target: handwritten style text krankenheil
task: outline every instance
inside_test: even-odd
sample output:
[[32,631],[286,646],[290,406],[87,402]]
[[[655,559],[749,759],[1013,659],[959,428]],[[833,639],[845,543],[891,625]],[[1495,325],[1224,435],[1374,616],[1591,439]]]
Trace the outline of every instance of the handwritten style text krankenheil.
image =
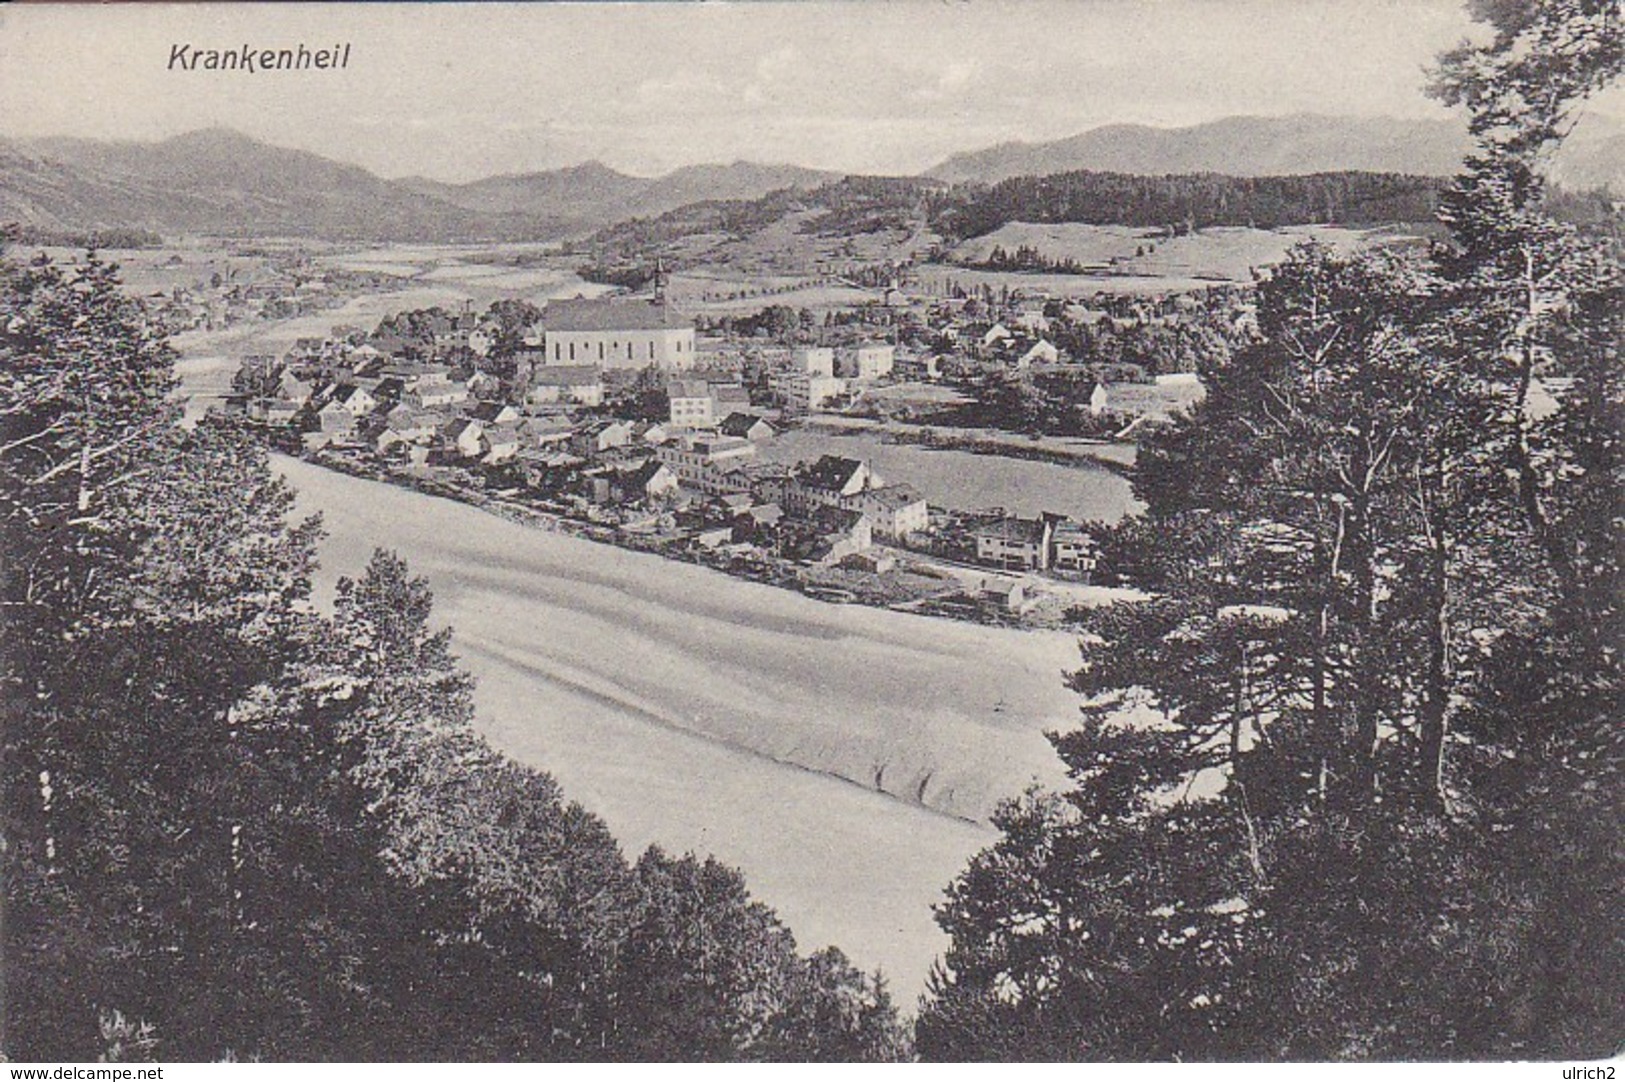
[[241,71],[249,73],[265,71],[335,70],[348,68],[352,45],[346,41],[327,48],[311,49],[301,42],[296,48],[261,48],[245,43],[239,48],[221,49],[200,49],[189,43],[172,44],[167,65],[168,70],[200,71]]

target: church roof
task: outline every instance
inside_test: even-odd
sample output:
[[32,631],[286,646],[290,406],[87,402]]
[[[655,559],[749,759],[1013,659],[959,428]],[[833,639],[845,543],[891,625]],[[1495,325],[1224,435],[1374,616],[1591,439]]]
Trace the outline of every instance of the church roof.
[[557,332],[584,331],[613,331],[679,329],[692,328],[692,322],[666,305],[653,304],[646,301],[615,301],[595,299],[552,301],[544,311],[543,322],[546,330]]

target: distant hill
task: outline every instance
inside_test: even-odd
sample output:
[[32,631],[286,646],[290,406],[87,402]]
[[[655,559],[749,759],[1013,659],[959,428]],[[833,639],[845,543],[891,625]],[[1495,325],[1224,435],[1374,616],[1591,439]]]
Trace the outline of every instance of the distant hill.
[[[635,219],[647,224],[618,239],[666,239],[717,228],[736,234],[780,217],[786,207],[750,205],[771,196],[795,204],[803,194],[826,188],[825,196],[803,204],[818,220],[801,224],[819,233],[863,233],[918,220],[929,193],[947,182],[970,187],[1084,171],[1132,176],[1209,173],[1235,178],[1285,177],[1356,171],[1436,177],[1456,172],[1468,141],[1454,123],[1299,116],[1277,118],[1237,117],[1179,130],[1115,125],[1047,144],[1010,143],[950,158],[924,177],[832,187],[841,175],[802,167],[741,162],[687,167],[655,178],[631,176],[596,161],[559,170],[500,176],[457,185],[421,179],[393,180],[307,152],[272,146],[228,130],[209,129],[150,143],[66,139],[0,140],[0,220],[62,233],[129,228],[166,235],[297,236],[330,239],[446,242],[544,240],[583,237]],[[1566,187],[1625,186],[1625,130],[1616,122],[1587,117],[1551,166],[1551,175]],[[961,236],[1032,216],[1012,207],[962,223]]]
[[273,146],[225,129],[209,129],[150,143],[66,139],[0,140],[0,221],[16,221],[45,230],[144,229],[163,234],[203,234],[432,241],[549,240],[709,199],[756,199],[776,189],[816,186],[837,176],[809,169],[743,162],[690,167],[656,178],[633,177],[596,162],[553,171],[494,177],[466,184],[447,184],[423,179],[385,180],[357,166],[338,163],[312,153]]
[[417,178],[402,182],[413,190],[468,209],[491,213],[517,213],[556,220],[579,232],[595,229],[632,218],[654,217],[684,206],[708,200],[756,199],[773,191],[792,188],[809,189],[838,178],[838,174],[795,166],[765,165],[741,161],[728,165],[688,166],[661,177],[643,178],[621,173],[597,161],[557,170],[499,176],[462,184],[449,184]]
[[67,139],[0,141],[0,218],[50,229],[141,228],[165,234],[296,235],[341,239],[459,240],[543,238],[559,235],[560,224],[536,217],[482,214],[412,191],[354,166],[337,163],[311,153],[268,145],[230,131],[211,128],[154,143],[117,143]]
[[[1303,114],[1281,117],[1233,117],[1184,128],[1159,128],[1140,125],[1110,125],[1052,142],[1034,143],[1012,142],[948,158],[927,174],[947,181],[992,183],[1018,176],[1040,176],[1081,170],[1146,175],[1210,172],[1240,177],[1275,176],[1351,171],[1447,176],[1457,172],[1471,143],[1463,125],[1455,120],[1435,121],[1337,117]],[[1625,175],[1625,137],[1618,125],[1601,118],[1585,118],[1551,170],[1555,179],[1568,186],[1593,187],[1612,181],[1616,189]]]

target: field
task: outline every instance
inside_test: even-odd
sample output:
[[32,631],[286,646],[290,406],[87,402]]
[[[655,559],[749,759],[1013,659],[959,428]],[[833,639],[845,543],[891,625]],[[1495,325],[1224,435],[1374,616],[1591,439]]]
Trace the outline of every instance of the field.
[[478,679],[479,725],[503,751],[556,775],[570,796],[604,817],[631,854],[654,842],[674,851],[710,852],[745,871],[756,895],[779,910],[806,948],[836,943],[862,967],[884,966],[901,1004],[911,1003],[943,942],[928,909],[966,859],[995,838],[983,821],[998,799],[1018,793],[1032,778],[1059,784],[1060,768],[1041,731],[1068,725],[1078,706],[1061,677],[1077,656],[1070,636],[990,628],[853,606],[830,605],[707,570],[511,524],[473,508],[278,458],[278,466],[300,490],[303,511],[322,511],[327,532],[317,594],[326,603],[337,575],[357,573],[376,545],[397,550],[435,590],[437,619],[453,626],[455,649]]
[[1173,238],[1162,237],[1159,230],[1120,226],[1102,226],[1073,223],[1039,224],[1014,222],[992,233],[965,241],[954,249],[954,256],[973,261],[985,260],[996,246],[1012,254],[1020,246],[1032,247],[1048,259],[1070,259],[1087,268],[1130,275],[1172,278],[1208,278],[1250,281],[1251,271],[1280,261],[1290,247],[1309,238],[1346,251],[1370,245],[1377,239],[1394,237],[1387,230],[1359,230],[1330,226],[1296,226],[1270,230],[1235,227],[1216,227]]
[[1114,522],[1139,509],[1126,478],[1099,466],[1087,465],[1072,466],[903,443],[887,443],[875,432],[857,430],[846,432],[807,427],[789,431],[764,444],[760,453],[764,461],[790,463],[829,454],[865,459],[890,483],[911,483],[934,505],[973,510],[1000,507],[1029,517],[1047,511],[1063,513],[1082,520]]
[[914,290],[930,296],[947,296],[953,283],[966,291],[987,287],[997,292],[1004,289],[1071,298],[1088,298],[1098,294],[1142,296],[1161,296],[1210,288],[1221,282],[1200,278],[1093,274],[1054,274],[1007,271],[984,271],[943,264],[925,264],[910,272],[916,283]]
[[[583,281],[573,273],[554,267],[519,267],[484,260],[519,253],[524,246],[485,246],[473,247],[403,246],[361,250],[342,249],[314,253],[314,265],[389,275],[397,279],[399,288],[353,297],[334,309],[292,319],[246,322],[219,330],[186,332],[173,337],[182,357],[177,366],[191,396],[187,411],[195,417],[229,390],[231,377],[245,356],[283,353],[300,337],[324,337],[333,326],[346,324],[371,330],[382,318],[399,311],[438,306],[456,311],[467,301],[482,309],[497,298],[520,297],[542,305],[548,298],[600,294],[609,287]],[[212,268],[238,267],[245,276],[264,261],[232,256],[223,248],[169,248],[153,251],[116,253],[129,284],[149,292],[171,278],[183,286],[208,277]]]
[[1417,239],[1403,228],[1355,229],[1332,226],[1293,226],[1270,230],[1236,227],[1215,227],[1168,239],[1153,229],[1071,223],[1041,224],[1014,222],[984,236],[968,239],[952,249],[955,260],[984,261],[996,246],[1011,254],[1024,245],[1053,260],[1071,259],[1093,273],[1076,275],[975,271],[945,264],[920,268],[921,282],[934,287],[951,278],[963,285],[1023,286],[1065,296],[1086,296],[1097,292],[1159,294],[1205,288],[1217,282],[1250,282],[1254,271],[1279,262],[1293,245],[1312,239],[1344,251],[1377,245],[1406,243]]
[[672,275],[667,294],[674,304],[689,312],[708,315],[730,314],[737,315],[749,314],[771,305],[782,305],[819,311],[859,305],[877,300],[877,292],[800,275],[746,274],[719,269]]

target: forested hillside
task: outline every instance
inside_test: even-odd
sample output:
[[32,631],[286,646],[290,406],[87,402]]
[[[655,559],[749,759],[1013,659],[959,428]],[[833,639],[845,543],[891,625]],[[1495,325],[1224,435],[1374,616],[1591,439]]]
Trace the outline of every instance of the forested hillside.
[[[1470,111],[1477,149],[1439,199],[1449,241],[1431,254],[1389,251],[1346,256],[1305,245],[1257,287],[1257,342],[1204,364],[1205,400],[1142,442],[1135,490],[1149,509],[1107,538],[1101,562],[1149,596],[1090,612],[1074,685],[1084,704],[1082,726],[1051,737],[1074,782],[1062,792],[1031,791],[1000,811],[1001,840],[973,860],[937,913],[952,942],[916,1027],[923,1058],[1166,1060],[1598,1059],[1618,1055],[1625,1028],[1625,947],[1618,918],[1625,795],[1620,718],[1625,587],[1620,565],[1625,514],[1625,302],[1616,237],[1584,234],[1547,216],[1538,169],[1587,96],[1619,78],[1623,62],[1618,4],[1556,1],[1493,7],[1493,38],[1443,58],[1438,93]],[[1548,381],[1551,406],[1536,402],[1536,380]]]
[[800,956],[788,929],[749,895],[739,874],[710,860],[649,851],[629,862],[599,820],[565,798],[551,778],[497,755],[474,730],[470,681],[431,622],[428,589],[387,552],[342,586],[330,617],[309,603],[319,521],[289,522],[293,493],[273,475],[259,442],[226,421],[182,429],[172,399],[174,358],[138,303],[121,293],[115,268],[91,256],[74,266],[0,261],[0,514],[5,888],[3,1056],[12,1060],[887,1059],[907,1048],[885,988],[832,950]]
[[932,223],[944,234],[962,238],[983,235],[1009,222],[1113,224],[1146,227],[1203,228],[1213,226],[1252,226],[1264,228],[1315,223],[1354,225],[1431,220],[1441,182],[1436,178],[1380,173],[1327,173],[1302,176],[1240,177],[1205,174],[1152,177],[1111,173],[1074,172],[1048,176],[1012,178],[987,188],[957,186],[951,199],[938,209]]
[[987,234],[1010,222],[1114,224],[1181,231],[1217,226],[1274,227],[1315,223],[1351,225],[1432,220],[1442,182],[1436,178],[1373,173],[1333,173],[1304,176],[1234,177],[1211,174],[1153,177],[1108,173],[1076,172],[1050,176],[1013,178],[991,186],[971,182],[949,186],[927,179],[899,177],[848,177],[808,191],[786,189],[755,200],[707,201],[648,219],[635,219],[596,233],[581,246],[603,262],[643,258],[693,237],[742,238],[789,220],[802,235],[845,236],[894,230],[913,232],[928,230],[950,242]]

